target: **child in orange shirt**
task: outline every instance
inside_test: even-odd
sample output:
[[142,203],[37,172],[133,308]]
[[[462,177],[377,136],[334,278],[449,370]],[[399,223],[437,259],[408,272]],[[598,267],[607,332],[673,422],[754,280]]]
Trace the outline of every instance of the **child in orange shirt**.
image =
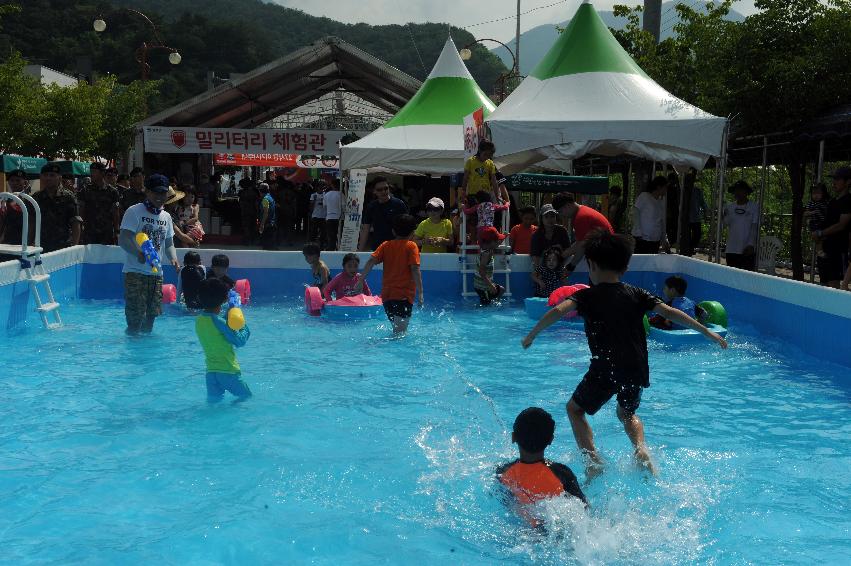
[[540,526],[540,522],[532,513],[528,506],[545,499],[563,496],[576,497],[588,506],[587,500],[579,485],[576,477],[569,467],[545,458],[545,450],[554,440],[555,422],[551,414],[541,408],[531,407],[521,412],[515,420],[512,433],[512,442],[517,444],[520,458],[497,468],[497,477],[500,483],[508,489],[519,506],[518,512],[534,526]]
[[418,305],[423,306],[423,287],[420,266],[420,254],[417,244],[411,240],[418,224],[417,219],[410,215],[404,214],[396,217],[393,222],[393,231],[395,239],[384,242],[373,252],[363,271],[355,288],[360,290],[373,265],[384,263],[381,295],[385,311],[393,327],[394,335],[406,332],[412,312],[415,294],[418,296]]

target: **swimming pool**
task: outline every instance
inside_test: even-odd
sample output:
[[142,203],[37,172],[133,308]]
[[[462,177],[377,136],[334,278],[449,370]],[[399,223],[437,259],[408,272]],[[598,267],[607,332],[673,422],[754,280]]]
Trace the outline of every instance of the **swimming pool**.
[[515,455],[506,430],[519,410],[534,404],[550,410],[557,419],[556,439],[548,455],[584,475],[562,407],[587,366],[588,350],[582,334],[565,327],[548,330],[528,352],[518,342],[532,323],[518,306],[480,309],[434,298],[414,317],[408,337],[391,341],[386,322],[336,323],[305,317],[298,297],[247,308],[253,337],[238,355],[255,397],[242,405],[206,406],[202,360],[190,316],[162,316],[151,338],[129,339],[123,335],[123,305],[109,301],[79,301],[64,307],[65,328],[49,333],[31,325],[7,337],[0,404],[5,419],[0,434],[0,539],[3,562],[169,563],[466,564],[777,564],[844,564],[851,553],[851,445],[851,394],[844,367],[828,364],[742,324],[732,326],[731,349],[651,347],[651,381],[640,410],[661,477],[650,480],[633,466],[628,442],[610,404],[591,420],[608,469],[585,489],[593,508],[589,515],[564,500],[548,505],[550,534],[531,532],[497,499],[492,469]]

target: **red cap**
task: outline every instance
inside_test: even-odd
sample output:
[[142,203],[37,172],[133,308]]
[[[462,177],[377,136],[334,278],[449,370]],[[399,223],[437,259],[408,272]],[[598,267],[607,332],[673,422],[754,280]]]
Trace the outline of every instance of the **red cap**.
[[479,240],[483,242],[488,241],[503,241],[507,237],[505,234],[501,234],[495,227],[490,226],[482,229],[479,233]]

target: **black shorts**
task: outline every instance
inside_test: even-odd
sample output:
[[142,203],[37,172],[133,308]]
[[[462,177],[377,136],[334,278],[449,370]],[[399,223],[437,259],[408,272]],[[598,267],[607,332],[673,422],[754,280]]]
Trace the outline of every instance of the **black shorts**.
[[413,304],[405,300],[390,300],[383,302],[384,309],[387,316],[390,320],[397,317],[402,318],[411,318]]
[[847,263],[846,255],[839,253],[829,253],[825,256],[816,258],[821,285],[825,285],[829,282],[834,281],[839,281],[843,280]]
[[616,394],[619,406],[626,412],[633,415],[639,407],[641,399],[641,386],[636,384],[632,379],[615,381],[594,371],[588,371],[573,393],[572,398],[587,414],[593,415]]

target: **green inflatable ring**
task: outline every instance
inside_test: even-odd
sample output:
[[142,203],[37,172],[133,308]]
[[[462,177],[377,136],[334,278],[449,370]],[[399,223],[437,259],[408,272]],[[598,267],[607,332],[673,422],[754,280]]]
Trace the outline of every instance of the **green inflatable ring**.
[[645,314],[643,318],[643,324],[645,331],[646,335],[649,336],[651,331],[651,326],[647,315]]
[[725,308],[718,301],[705,301],[696,305],[706,313],[706,318],[701,322],[705,323],[714,324],[726,328],[728,327],[728,317]]

